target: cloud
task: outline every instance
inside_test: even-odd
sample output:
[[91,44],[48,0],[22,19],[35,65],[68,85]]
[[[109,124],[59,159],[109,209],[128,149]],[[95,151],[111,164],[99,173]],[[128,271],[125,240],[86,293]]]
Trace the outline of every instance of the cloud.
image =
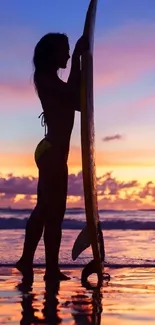
[[114,134],[116,135],[106,136],[102,139],[104,142],[107,142],[115,140],[122,140],[123,138],[123,136],[119,134]]
[[99,207],[106,209],[116,209],[120,210],[125,209],[144,209],[155,208],[155,184],[151,181],[144,185],[142,185],[136,180],[132,180],[128,182],[122,182],[114,177],[113,178],[112,173],[108,173],[97,179],[98,189],[98,203]]
[[[155,208],[155,184],[151,181],[143,185],[136,180],[132,180],[125,182],[119,180],[112,176],[112,172],[104,174],[102,177],[97,177],[97,184],[98,202],[99,208],[106,209],[130,209]],[[34,207],[36,200],[37,182],[37,178],[31,177],[16,177],[10,174],[6,177],[1,176],[0,181],[0,207],[5,207],[9,206],[19,208],[30,207]],[[68,200],[67,207],[84,207],[83,182],[82,176],[82,172],[76,174],[69,174],[68,185]]]
[[155,199],[155,187],[154,183],[150,181],[151,182],[147,182],[147,184],[141,189],[139,193],[139,197],[143,199],[149,196],[152,197],[154,197]]
[[33,177],[18,177],[14,176],[11,174],[10,174],[5,178],[6,177],[1,177],[0,180],[0,193],[4,193],[6,195],[16,195],[20,194],[31,195],[36,194],[37,183],[37,179]]
[[70,174],[68,180],[68,195],[71,196],[82,196],[83,194],[83,183],[82,172],[80,172],[76,175],[74,174]]
[[[0,178],[0,194],[3,199],[14,198],[18,195],[25,197],[25,196],[29,197],[32,195],[36,195],[37,191],[37,185],[38,179],[34,177],[15,176],[12,174],[8,174],[6,177],[2,176]],[[82,172],[81,172],[76,175],[74,174],[70,174],[68,180],[68,195],[71,196],[82,196],[83,194],[83,189]]]
[[122,190],[129,189],[137,188],[139,185],[139,184],[137,180],[133,180],[128,182],[122,182],[117,180],[116,178],[112,177],[112,173],[107,173],[101,177],[97,178],[97,182],[98,186],[97,187],[100,194],[100,196],[105,195],[107,192],[109,196],[110,195],[119,195]]

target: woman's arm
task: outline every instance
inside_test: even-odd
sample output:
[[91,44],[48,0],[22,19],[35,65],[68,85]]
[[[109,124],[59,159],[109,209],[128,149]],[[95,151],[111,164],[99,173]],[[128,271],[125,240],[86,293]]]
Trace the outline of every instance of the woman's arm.
[[69,86],[69,90],[70,94],[74,101],[74,109],[80,111],[80,94],[81,76],[81,56],[86,49],[87,49],[88,45],[85,38],[83,36],[77,41],[72,57],[71,68],[69,77],[67,83],[68,88]]
[[[81,55],[86,49],[86,45],[84,40],[82,36],[77,42],[72,56],[71,67],[71,68],[67,83],[58,78],[52,82],[51,79],[50,75],[43,78],[43,82],[42,83],[43,87],[41,88],[48,90],[46,94],[46,103],[48,107],[54,106],[52,107],[64,107],[65,109],[74,110],[80,111],[80,96],[81,74],[81,63],[80,61]],[[48,92],[48,97],[47,95]]]
[[71,97],[71,101],[73,101],[73,105],[75,110],[80,111],[80,94],[81,76],[81,72],[80,65],[81,67],[80,61],[80,57],[77,56],[73,54],[72,58],[71,69],[69,77],[67,83],[67,87]]

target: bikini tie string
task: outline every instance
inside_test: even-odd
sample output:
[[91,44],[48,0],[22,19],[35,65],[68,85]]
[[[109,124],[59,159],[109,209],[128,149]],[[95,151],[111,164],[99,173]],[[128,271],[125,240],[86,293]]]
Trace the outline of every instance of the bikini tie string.
[[46,137],[47,133],[47,125],[44,113],[43,111],[38,117],[39,118],[41,118],[41,126],[45,128],[45,133],[44,134]]

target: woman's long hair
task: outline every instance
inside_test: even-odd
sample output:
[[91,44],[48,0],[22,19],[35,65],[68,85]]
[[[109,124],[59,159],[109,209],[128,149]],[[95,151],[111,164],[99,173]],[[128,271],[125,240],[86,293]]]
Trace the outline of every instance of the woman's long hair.
[[41,74],[50,71],[51,67],[57,70],[59,69],[58,54],[61,49],[63,42],[68,42],[68,38],[66,34],[58,33],[48,33],[40,39],[36,46],[34,50],[33,62],[34,68],[34,84],[37,91],[38,89],[38,79]]

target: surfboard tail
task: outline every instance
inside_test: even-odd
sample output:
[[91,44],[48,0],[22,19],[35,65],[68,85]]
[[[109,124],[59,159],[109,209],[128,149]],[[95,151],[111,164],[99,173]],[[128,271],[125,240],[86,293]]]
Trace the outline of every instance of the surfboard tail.
[[[88,287],[90,284],[88,280],[88,278],[91,274],[96,273],[98,275],[98,270],[96,265],[95,260],[90,261],[87,265],[86,265],[82,271],[81,279],[82,285]],[[107,273],[106,273],[103,271],[101,275],[100,276],[100,277],[98,276],[98,280],[97,287],[101,287],[103,283],[103,281],[109,281],[110,279],[110,275]],[[102,268],[104,271],[104,260],[102,263]]]

